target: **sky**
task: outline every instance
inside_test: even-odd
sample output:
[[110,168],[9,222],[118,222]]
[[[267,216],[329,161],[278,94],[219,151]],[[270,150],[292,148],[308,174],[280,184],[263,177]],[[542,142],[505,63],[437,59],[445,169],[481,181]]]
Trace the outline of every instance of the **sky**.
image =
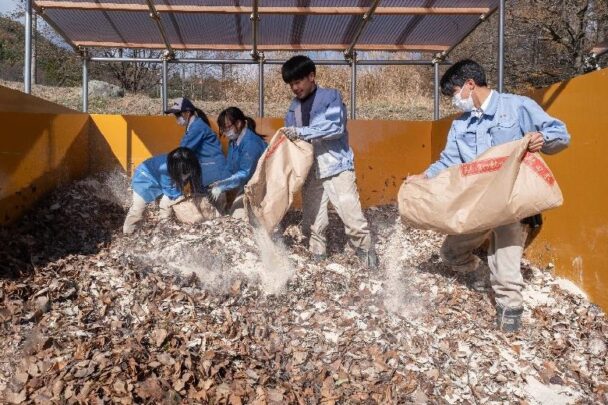
[[15,10],[18,2],[18,0],[0,0],[0,13],[6,14],[7,12],[11,12]]

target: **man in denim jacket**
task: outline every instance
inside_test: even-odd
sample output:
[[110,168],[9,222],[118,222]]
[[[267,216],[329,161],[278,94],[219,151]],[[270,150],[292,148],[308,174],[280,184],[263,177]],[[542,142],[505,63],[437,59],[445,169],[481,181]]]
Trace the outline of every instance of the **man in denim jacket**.
[[363,214],[355,181],[353,152],[349,145],[346,124],[347,117],[346,110],[339,91],[317,87],[315,82],[316,70],[314,62],[306,56],[300,55],[290,58],[282,67],[282,78],[289,85],[295,96],[286,115],[284,133],[290,140],[301,139],[313,144],[315,161],[302,189],[303,201],[303,228],[305,233],[310,235],[309,248],[318,260],[326,257],[326,243],[325,230],[328,224],[328,202],[332,203],[344,223],[346,232],[359,257],[366,266],[374,268],[379,264],[373,247],[368,223]]
[[[419,176],[429,178],[433,177],[446,168],[473,160],[488,149],[497,145],[520,139],[528,133],[532,134],[529,151],[553,154],[565,149],[569,145],[570,137],[563,123],[547,114],[537,103],[527,97],[497,92],[488,88],[483,67],[471,60],[462,60],[450,67],[443,76],[440,83],[442,93],[453,98],[453,105],[465,113],[455,119],[448,134],[446,146],[438,160]],[[517,222],[474,234],[447,236],[441,250],[442,259],[455,270],[466,274],[472,288],[479,291],[486,291],[490,285],[496,295],[497,324],[500,329],[506,331],[517,331],[521,326],[523,278],[520,269],[520,264],[528,229],[527,225]],[[472,251],[482,245],[489,238],[488,267]]]

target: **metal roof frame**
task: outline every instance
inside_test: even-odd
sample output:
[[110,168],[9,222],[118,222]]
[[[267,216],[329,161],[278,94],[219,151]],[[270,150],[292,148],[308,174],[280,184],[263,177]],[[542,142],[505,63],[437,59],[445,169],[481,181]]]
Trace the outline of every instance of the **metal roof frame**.
[[[484,7],[444,6],[433,6],[438,1],[422,2],[424,7],[381,5],[381,0],[370,0],[366,7],[358,6],[263,6],[259,0],[252,0],[249,6],[232,5],[214,6],[206,5],[170,4],[165,0],[163,4],[156,4],[154,0],[134,0],[115,3],[107,0],[28,0],[27,5],[30,17],[32,8],[76,51],[83,57],[83,111],[88,107],[86,84],[88,80],[88,62],[129,62],[162,63],[162,88],[163,110],[167,103],[167,69],[169,63],[234,64],[259,64],[259,115],[263,116],[264,97],[263,93],[264,79],[264,64],[279,64],[285,62],[280,60],[265,60],[264,51],[290,50],[295,51],[340,51],[344,53],[345,60],[315,60],[318,65],[351,65],[351,118],[356,118],[356,74],[358,65],[425,65],[434,67],[435,94],[434,118],[439,119],[439,98],[438,89],[439,64],[450,64],[444,58],[482,22],[498,8],[500,14],[499,27],[498,87],[501,92],[503,86],[504,42],[504,0],[487,0]],[[342,40],[325,43],[302,42],[296,43],[260,43],[260,19],[266,16],[352,16],[346,35]],[[202,14],[231,15],[250,15],[251,43],[190,43],[184,40],[176,16]],[[48,15],[47,10],[102,12],[119,41],[87,39],[74,39],[55,21]],[[473,25],[451,43],[406,43],[408,38],[424,16],[476,16],[480,16]],[[113,12],[132,13],[147,12],[154,21],[162,43],[154,39],[146,42],[126,40],[108,15]],[[413,20],[406,25],[397,39],[404,42],[386,43],[359,42],[373,16],[412,16]],[[123,58],[89,57],[87,48],[109,48],[165,49],[164,58]],[[409,60],[401,59],[357,60],[357,50],[428,52],[436,53],[432,60]],[[205,59],[175,58],[174,50],[204,50],[248,51],[252,59]],[[174,32],[179,38],[179,43],[171,40],[161,18],[161,13],[168,15]],[[28,36],[26,29],[26,57],[31,47],[31,28]],[[31,69],[31,60],[26,58],[24,70]],[[31,83],[24,82],[27,91],[31,91]],[[445,0],[442,4],[451,4]]]

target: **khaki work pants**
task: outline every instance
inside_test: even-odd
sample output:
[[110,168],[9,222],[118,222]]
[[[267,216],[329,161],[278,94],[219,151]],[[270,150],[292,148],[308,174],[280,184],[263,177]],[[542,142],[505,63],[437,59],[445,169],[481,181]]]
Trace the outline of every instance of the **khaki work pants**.
[[311,169],[302,189],[303,203],[303,229],[305,234],[310,233],[309,249],[315,255],[326,255],[326,240],[325,231],[329,223],[328,214],[328,202],[331,202],[345,226],[345,232],[354,248],[369,251],[372,246],[371,236],[367,220],[363,214],[355,179],[354,171],[347,170],[328,178],[317,179],[314,168]]
[[130,234],[134,232],[136,228],[138,222],[143,218],[143,214],[147,204],[144,199],[135,192],[133,192],[133,199],[132,204],[126,216],[125,221],[123,225],[123,234]]
[[488,231],[463,235],[448,235],[445,240],[441,249],[441,255],[443,260],[457,271],[464,272],[475,271],[478,265],[483,265],[479,258],[473,255],[472,251],[481,246],[489,237],[488,262],[490,273],[490,280],[492,288],[496,296],[496,303],[505,308],[521,308],[523,304],[522,291],[524,284],[521,272],[521,261],[528,230],[528,226],[518,222],[501,226]]

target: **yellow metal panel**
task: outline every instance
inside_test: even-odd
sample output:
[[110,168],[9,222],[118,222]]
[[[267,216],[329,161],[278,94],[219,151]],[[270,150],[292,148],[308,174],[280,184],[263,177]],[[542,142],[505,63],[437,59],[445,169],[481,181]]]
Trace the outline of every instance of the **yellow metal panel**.
[[608,127],[608,68],[550,86],[531,94],[550,114],[564,121],[572,137],[571,147],[559,154],[545,157],[555,175],[563,192],[565,201],[563,207],[546,213],[542,230],[528,251],[528,255],[538,264],[544,265],[551,261],[555,263],[557,273],[575,282],[585,290],[594,302],[608,310],[608,226],[608,170],[604,159],[608,150],[608,138],[605,134]]
[[35,114],[11,112],[0,112],[0,119],[3,124],[3,134],[0,138],[0,208],[0,223],[7,223],[15,219],[41,196],[58,185],[86,175],[88,171],[89,154],[88,149],[88,116],[83,114]]

